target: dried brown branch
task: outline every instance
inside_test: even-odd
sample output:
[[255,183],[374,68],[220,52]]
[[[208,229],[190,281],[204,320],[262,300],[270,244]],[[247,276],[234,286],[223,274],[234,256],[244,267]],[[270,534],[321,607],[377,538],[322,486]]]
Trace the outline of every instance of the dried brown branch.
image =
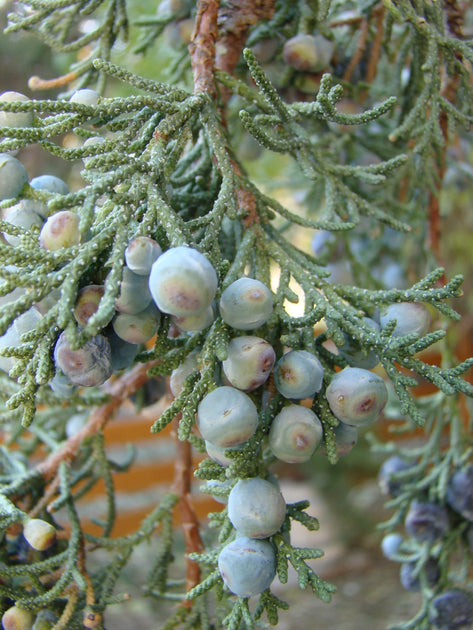
[[194,93],[200,93],[205,92],[214,97],[216,93],[214,77],[215,57],[215,45],[218,33],[217,22],[217,17],[220,1],[218,0],[198,0],[197,7],[197,12],[194,29],[189,46],[192,67],[194,78]]
[[46,90],[59,88],[63,87],[76,80],[79,76],[77,72],[73,71],[62,76],[55,78],[47,80],[42,79],[37,76],[33,76],[29,78],[28,83],[28,87],[33,91]]
[[103,429],[106,424],[125,401],[129,397],[145,384],[148,379],[148,370],[160,362],[156,360],[135,366],[130,372],[120,377],[110,384],[107,392],[110,396],[110,401],[92,411],[85,426],[73,436],[66,441],[64,445],[37,466],[37,471],[42,475],[46,482],[54,478],[62,461],[72,461],[76,455],[83,441]]
[[[191,446],[189,442],[180,441],[177,436],[178,427],[180,418],[180,413],[173,421],[173,431],[175,436],[176,448],[174,490],[179,498],[178,506],[180,512],[185,542],[186,554],[203,551],[204,547],[201,539],[198,520],[193,506],[191,494],[191,481],[193,472]],[[200,568],[198,564],[186,557],[186,593],[200,583]],[[193,603],[189,600],[182,601],[182,606],[191,607]]]
[[[216,67],[232,75],[239,60],[247,38],[249,28],[262,19],[271,19],[274,13],[275,0],[230,0],[226,5],[220,9],[218,16],[219,35],[216,50]],[[224,103],[228,101],[231,93],[223,88],[221,94]]]

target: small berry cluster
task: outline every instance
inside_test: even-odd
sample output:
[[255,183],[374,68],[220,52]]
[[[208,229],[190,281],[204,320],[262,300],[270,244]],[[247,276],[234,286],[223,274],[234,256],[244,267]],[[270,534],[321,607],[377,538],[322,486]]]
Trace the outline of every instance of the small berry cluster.
[[382,491],[395,499],[404,494],[411,497],[406,509],[404,524],[407,538],[396,532],[389,533],[382,540],[382,551],[387,558],[401,563],[400,578],[403,587],[409,591],[428,593],[427,615],[432,626],[439,630],[458,630],[471,627],[473,623],[473,594],[457,587],[458,581],[451,578],[443,554],[456,535],[451,532],[459,532],[460,543],[466,547],[466,552],[471,553],[473,538],[473,466],[455,470],[448,478],[444,501],[432,500],[422,495],[411,498],[418,493],[415,489],[419,482],[416,462],[394,455],[386,460],[380,469],[379,481]]

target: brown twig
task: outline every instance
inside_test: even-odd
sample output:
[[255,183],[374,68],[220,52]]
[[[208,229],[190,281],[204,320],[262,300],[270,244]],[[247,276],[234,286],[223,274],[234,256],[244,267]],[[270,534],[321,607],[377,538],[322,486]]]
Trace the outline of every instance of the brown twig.
[[[191,490],[191,480],[193,472],[191,446],[189,442],[179,440],[177,434],[180,417],[180,413],[173,421],[173,430],[175,437],[176,446],[174,490],[179,497],[178,505],[180,512],[187,556],[191,553],[203,551],[204,547],[201,538],[199,528],[199,523],[192,503]],[[186,593],[200,583],[200,567],[196,562],[186,557]],[[187,607],[191,607],[193,602],[186,600],[182,602],[182,606]]]
[[194,29],[189,46],[189,49],[194,79],[194,94],[205,92],[213,96],[217,93],[214,78],[215,54],[215,45],[218,33],[217,22],[217,17],[220,1],[218,0],[198,0],[197,7],[197,12]]
[[[439,122],[443,137],[445,142],[438,160],[437,169],[437,180],[436,189],[429,193],[428,209],[429,227],[428,237],[430,247],[434,254],[437,261],[441,264],[442,260],[440,249],[441,231],[440,211],[439,196],[446,168],[446,150],[449,132],[448,117],[445,111],[441,111]],[[445,6],[447,27],[452,36],[462,39],[463,35],[462,29],[463,19],[463,14],[458,4],[457,0],[445,0]],[[443,96],[448,99],[451,104],[455,103],[457,95],[457,91],[459,79],[458,75],[448,76],[442,91]],[[439,284],[445,284],[446,279],[443,275],[439,280]],[[461,61],[461,55],[457,52],[457,58]]]
[[[240,57],[247,38],[249,28],[262,19],[271,19],[274,13],[275,5],[275,0],[230,0],[220,10],[218,16],[219,35],[216,50],[216,68],[224,71],[229,74],[233,74]],[[225,88],[221,88],[221,97],[224,104],[230,99],[231,92]]]
[[368,83],[372,82],[376,76],[378,63],[380,55],[382,41],[384,33],[384,19],[385,9],[383,5],[377,7],[372,11],[376,18],[375,28],[376,28],[375,36],[373,41],[367,66],[366,79]]
[[344,81],[350,81],[352,75],[356,67],[361,60],[365,51],[366,47],[368,34],[369,30],[369,21],[364,17],[361,23],[358,41],[353,55],[342,77]]
[[92,411],[86,424],[81,430],[67,440],[64,445],[37,466],[37,470],[47,482],[53,479],[62,461],[70,461],[74,459],[83,441],[87,438],[95,434],[103,428],[126,399],[144,385],[148,379],[148,370],[160,362],[156,360],[135,366],[129,373],[123,375],[111,384],[107,392],[110,396],[111,400]]
[[54,89],[63,87],[76,80],[79,75],[74,71],[59,77],[47,80],[42,79],[37,76],[33,76],[29,78],[28,83],[28,87],[33,91]]

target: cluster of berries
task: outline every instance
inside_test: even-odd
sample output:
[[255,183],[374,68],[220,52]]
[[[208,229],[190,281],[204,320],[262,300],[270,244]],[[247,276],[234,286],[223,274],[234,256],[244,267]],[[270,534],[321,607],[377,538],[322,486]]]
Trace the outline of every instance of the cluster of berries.
[[[442,574],[442,565],[440,557],[447,541],[454,529],[463,532],[462,539],[470,554],[473,547],[473,465],[453,471],[448,480],[444,501],[432,501],[425,497],[412,499],[409,503],[404,522],[407,538],[396,532],[388,534],[382,539],[382,549],[385,556],[391,560],[401,562],[400,579],[405,590],[417,592],[426,586],[433,594],[428,607],[429,620],[437,630],[458,630],[471,627],[473,623],[473,594],[457,587],[455,583],[449,583]],[[418,482],[415,462],[410,462],[396,455],[387,459],[380,469],[379,480],[382,491],[395,499]]]

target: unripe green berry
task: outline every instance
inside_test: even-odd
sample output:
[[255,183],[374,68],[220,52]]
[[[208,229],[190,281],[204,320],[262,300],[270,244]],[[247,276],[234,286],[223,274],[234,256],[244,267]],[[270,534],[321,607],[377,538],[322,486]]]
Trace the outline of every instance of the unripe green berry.
[[1,621],[3,630],[32,630],[32,628],[35,616],[31,611],[20,608],[16,606],[13,606],[6,610],[2,616]]
[[79,222],[79,218],[77,214],[71,211],[63,210],[51,215],[46,221],[41,230],[39,238],[41,247],[50,251],[55,251],[62,248],[78,245],[80,241]]
[[288,463],[301,463],[309,460],[322,441],[323,435],[323,430],[321,422],[311,410],[300,405],[290,405],[283,408],[281,412],[277,414],[272,423],[269,434],[269,447],[277,458]]
[[74,310],[74,316],[78,324],[83,327],[87,326],[88,321],[92,315],[94,315],[97,310],[104,293],[104,289],[103,285],[87,285],[79,291]]
[[25,525],[23,531],[23,536],[31,547],[39,551],[44,551],[53,545],[56,539],[56,531],[53,525],[41,519],[34,518],[29,520]]
[[284,46],[283,51],[283,57],[285,62],[290,66],[297,70],[307,72],[320,72],[328,68],[333,52],[334,47],[331,41],[320,35],[298,34],[287,41]]
[[160,314],[154,304],[150,304],[146,309],[136,314],[120,313],[113,319],[112,324],[114,330],[118,337],[123,340],[133,344],[139,344],[144,343],[152,338],[156,333],[159,326]]

